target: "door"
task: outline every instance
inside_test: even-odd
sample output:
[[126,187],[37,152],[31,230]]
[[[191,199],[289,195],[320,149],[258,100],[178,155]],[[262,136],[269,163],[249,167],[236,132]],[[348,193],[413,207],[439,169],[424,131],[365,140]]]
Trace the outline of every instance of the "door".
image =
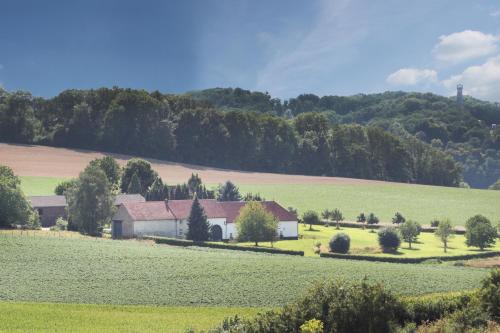
[[122,221],[116,220],[114,220],[112,224],[112,237],[113,239],[117,239],[122,238]]
[[215,241],[221,241],[222,239],[222,228],[218,225],[212,225],[210,229],[210,240]]

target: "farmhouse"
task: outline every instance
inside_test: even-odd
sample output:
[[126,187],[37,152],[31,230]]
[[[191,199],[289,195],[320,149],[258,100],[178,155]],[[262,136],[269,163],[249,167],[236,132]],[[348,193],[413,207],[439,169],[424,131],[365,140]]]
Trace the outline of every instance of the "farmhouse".
[[[122,238],[153,235],[184,239],[188,230],[188,220],[193,200],[168,200],[166,201],[157,201],[129,203],[122,204],[113,218],[112,229],[113,238]],[[204,199],[199,201],[204,210],[211,228],[213,240],[229,240],[237,237],[237,230],[234,222],[238,216],[241,209],[245,206],[246,202],[235,201],[227,202],[221,202],[211,199]],[[298,238],[298,224],[296,215],[290,212],[274,201],[265,201],[261,204],[278,219],[278,228],[277,232],[280,238],[294,239]]]
[[[38,211],[42,227],[49,227],[55,225],[56,220],[60,217],[67,219],[67,203],[65,195],[51,195],[49,196],[31,196],[28,198],[32,207]],[[139,194],[120,194],[115,197],[114,205],[117,207],[125,203],[138,202],[145,202],[144,197]]]

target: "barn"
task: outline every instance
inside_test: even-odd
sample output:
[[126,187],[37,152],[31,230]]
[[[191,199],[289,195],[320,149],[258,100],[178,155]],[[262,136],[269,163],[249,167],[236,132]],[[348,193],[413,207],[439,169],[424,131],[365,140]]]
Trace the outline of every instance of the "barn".
[[[141,203],[125,203],[121,205],[113,218],[112,229],[113,238],[125,238],[152,235],[184,239],[188,229],[187,221],[191,210],[192,200],[168,200],[166,201],[153,201]],[[203,199],[199,201],[204,210],[211,228],[214,240],[229,240],[237,237],[237,230],[234,222],[238,216],[241,209],[245,206],[246,202],[235,201],[221,202],[211,199]],[[261,203],[267,211],[274,215],[278,222],[278,228],[277,232],[280,238],[287,239],[296,239],[298,235],[298,224],[296,215],[290,212],[274,201],[263,201]]]

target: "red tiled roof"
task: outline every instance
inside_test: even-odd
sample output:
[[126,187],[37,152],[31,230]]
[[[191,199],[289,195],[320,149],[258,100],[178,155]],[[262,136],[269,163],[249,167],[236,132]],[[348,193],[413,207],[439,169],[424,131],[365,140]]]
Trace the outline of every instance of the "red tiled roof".
[[137,221],[160,220],[172,220],[176,218],[169,209],[168,211],[165,201],[150,201],[148,202],[127,202],[122,204],[132,218],[132,219]]
[[117,194],[114,201],[114,205],[118,206],[119,205],[124,203],[133,202],[145,202],[145,198],[142,195],[138,194]]
[[[134,220],[146,221],[149,220],[162,220],[187,219],[190,213],[193,200],[170,200],[168,201],[130,202],[123,203],[123,205]],[[201,199],[199,201],[205,212],[207,218],[226,218],[227,223],[233,223],[238,216],[240,211],[246,204],[246,202],[230,201],[232,202],[221,202],[211,199]],[[265,201],[260,203],[280,221],[297,221],[296,215],[290,212],[274,201]]]
[[67,205],[66,199],[64,195],[51,195],[47,196],[32,196],[28,197],[32,207],[36,208],[41,207],[66,207]]

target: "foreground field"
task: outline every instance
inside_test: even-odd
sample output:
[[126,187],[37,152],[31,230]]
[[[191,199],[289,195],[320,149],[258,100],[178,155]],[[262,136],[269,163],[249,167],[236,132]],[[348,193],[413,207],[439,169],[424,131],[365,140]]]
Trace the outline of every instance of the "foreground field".
[[[0,300],[20,301],[109,304],[140,304],[178,306],[244,306],[259,307],[280,306],[292,300],[316,280],[337,277],[353,281],[367,276],[370,280],[382,282],[395,293],[408,294],[421,294],[435,292],[454,291],[475,288],[487,270],[464,267],[378,263],[264,254],[222,250],[172,247],[135,241],[117,241],[101,239],[42,237],[41,232],[24,235],[0,233],[0,264],[2,268],[0,272]],[[453,275],[453,284],[449,281]]]
[[248,317],[256,314],[260,309],[256,308],[226,307],[169,307],[147,306],[122,306],[100,305],[40,303],[0,302],[0,332],[128,332],[165,332],[182,333],[190,328],[198,330],[210,328],[220,323],[224,318],[233,316]]
[[[453,256],[459,255],[480,253],[479,248],[468,248],[465,244],[465,237],[462,235],[456,235],[450,240],[447,253],[444,253],[442,244],[433,233],[421,233],[417,242],[412,244],[411,250],[406,242],[402,242],[401,246],[396,254],[383,253],[379,250],[377,233],[357,228],[342,228],[338,230],[333,227],[313,226],[313,231],[309,231],[309,226],[299,225],[299,233],[303,238],[296,240],[285,240],[274,243],[273,246],[277,248],[289,250],[300,250],[304,251],[306,256],[317,256],[313,251],[314,243],[318,241],[322,244],[321,248],[323,252],[328,252],[328,242],[334,234],[341,232],[348,234],[351,239],[351,248],[350,253],[355,254],[366,254],[378,256],[403,257]],[[500,242],[497,242],[496,246],[489,249],[486,251],[500,251]],[[271,247],[270,243],[264,242],[259,245]],[[254,243],[240,243],[241,245],[252,246]]]
[[[267,184],[241,185],[239,190],[243,193],[247,192],[260,193],[267,199],[272,199],[277,201],[285,207],[291,206],[297,208],[300,214],[310,209],[320,212],[326,208],[337,208],[341,209],[346,219],[353,221],[360,212],[373,212],[384,222],[389,222],[397,210],[407,217],[427,225],[434,218],[449,217],[454,225],[465,225],[466,219],[476,214],[482,214],[496,222],[500,214],[500,191],[463,189],[431,186],[395,184],[388,183],[376,185],[371,184],[365,185],[338,185],[318,184],[314,185],[280,184],[271,185]],[[28,195],[42,195],[53,194],[55,186],[65,178],[21,176],[23,191]]]

